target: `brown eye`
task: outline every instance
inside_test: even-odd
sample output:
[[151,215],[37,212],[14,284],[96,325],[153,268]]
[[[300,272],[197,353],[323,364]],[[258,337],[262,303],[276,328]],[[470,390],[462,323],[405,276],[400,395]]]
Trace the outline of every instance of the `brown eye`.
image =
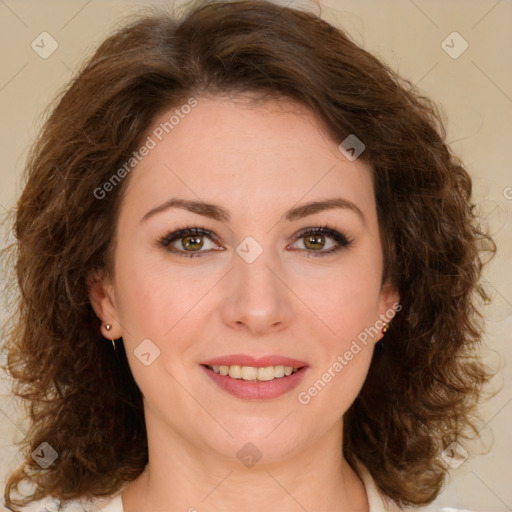
[[185,236],[180,239],[182,243],[182,247],[187,250],[191,250],[191,251],[202,248],[204,243],[201,237],[202,236]]
[[348,239],[344,234],[328,227],[319,227],[317,228],[310,228],[303,231],[296,236],[297,241],[296,243],[302,240],[303,248],[299,247],[300,250],[303,250],[309,253],[316,253],[315,256],[322,256],[335,253],[344,248],[346,248],[352,245],[353,241]]
[[304,245],[305,245],[307,249],[316,250],[323,249],[325,245],[325,237],[322,235],[308,235],[302,238],[304,238]]
[[219,246],[215,242],[216,238],[212,233],[204,228],[189,227],[178,230],[167,235],[159,241],[160,245],[164,247],[171,252],[183,256],[190,257],[201,256],[210,252],[210,250],[219,250]]

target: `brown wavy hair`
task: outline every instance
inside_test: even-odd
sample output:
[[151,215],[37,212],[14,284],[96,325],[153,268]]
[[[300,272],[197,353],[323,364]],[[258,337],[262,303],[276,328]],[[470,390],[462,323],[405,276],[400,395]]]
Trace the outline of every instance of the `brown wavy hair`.
[[[118,342],[119,359],[102,336],[89,299],[87,277],[98,268],[111,273],[116,219],[128,175],[101,200],[94,194],[139,148],[155,116],[194,95],[250,92],[263,99],[280,97],[294,100],[314,112],[337,144],[353,133],[367,145],[360,158],[371,166],[384,256],[383,282],[389,278],[399,291],[402,307],[375,353],[363,389],[344,417],[344,455],[354,468],[358,459],[368,468],[381,491],[401,505],[430,503],[440,492],[448,468],[438,459],[442,449],[474,428],[476,404],[491,374],[477,355],[483,334],[481,306],[491,298],[479,284],[486,253],[492,258],[497,249],[492,238],[482,227],[471,195],[472,179],[448,146],[439,108],[415,87],[316,14],[256,0],[198,3],[180,19],[160,10],[129,20],[101,45],[59,97],[27,159],[26,183],[14,213],[14,274],[19,298],[4,342],[8,357],[6,368],[14,379],[13,393],[26,401],[30,426],[23,441],[25,460],[5,484],[5,503],[13,508],[50,495],[64,500],[111,495],[142,472],[149,459],[141,394],[130,372],[122,342]],[[46,441],[59,453],[55,462],[43,472],[29,453]],[[23,481],[36,486],[31,497],[11,497]]]

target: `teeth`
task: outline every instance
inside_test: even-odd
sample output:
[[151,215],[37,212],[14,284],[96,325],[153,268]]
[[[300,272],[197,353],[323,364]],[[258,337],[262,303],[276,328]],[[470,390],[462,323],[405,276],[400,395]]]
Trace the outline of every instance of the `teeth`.
[[279,366],[275,366],[274,369],[274,375],[276,378],[280,378],[284,376],[285,374],[285,367],[281,365]]
[[268,381],[290,375],[298,371],[298,369],[293,367],[280,365],[264,367],[257,367],[234,365],[229,366],[207,366],[216,373],[233,378],[251,381],[257,380],[260,381]]
[[228,373],[230,377],[239,379],[240,378],[242,377],[241,369],[242,367],[238,365],[234,365],[229,367],[229,373]]

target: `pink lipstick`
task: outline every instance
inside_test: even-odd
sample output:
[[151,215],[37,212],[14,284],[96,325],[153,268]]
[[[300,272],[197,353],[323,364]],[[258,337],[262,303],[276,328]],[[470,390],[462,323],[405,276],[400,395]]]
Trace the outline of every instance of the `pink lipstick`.
[[242,354],[219,357],[202,362],[201,366],[210,379],[219,387],[232,395],[245,400],[268,400],[278,398],[298,386],[309,368],[305,362],[296,359],[283,356],[266,356],[257,358]]

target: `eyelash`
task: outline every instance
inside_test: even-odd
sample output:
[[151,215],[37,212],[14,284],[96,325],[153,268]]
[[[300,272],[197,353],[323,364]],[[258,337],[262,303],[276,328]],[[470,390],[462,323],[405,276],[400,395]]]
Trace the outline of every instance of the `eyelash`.
[[[215,243],[219,243],[218,238],[214,236],[212,232],[203,227],[196,227],[186,226],[185,228],[174,231],[159,239],[158,244],[162,247],[166,248],[171,252],[180,256],[192,258],[195,257],[201,257],[203,253],[207,253],[210,251],[182,251],[174,248],[170,249],[169,246],[175,241],[187,236],[203,236],[207,237]],[[320,257],[336,253],[341,250],[350,246],[353,244],[353,239],[351,239],[344,234],[325,225],[304,229],[297,234],[293,243],[309,235],[319,234],[327,236],[333,239],[338,245],[326,251],[317,251],[305,249],[297,249],[300,251],[305,251],[314,255]]]

